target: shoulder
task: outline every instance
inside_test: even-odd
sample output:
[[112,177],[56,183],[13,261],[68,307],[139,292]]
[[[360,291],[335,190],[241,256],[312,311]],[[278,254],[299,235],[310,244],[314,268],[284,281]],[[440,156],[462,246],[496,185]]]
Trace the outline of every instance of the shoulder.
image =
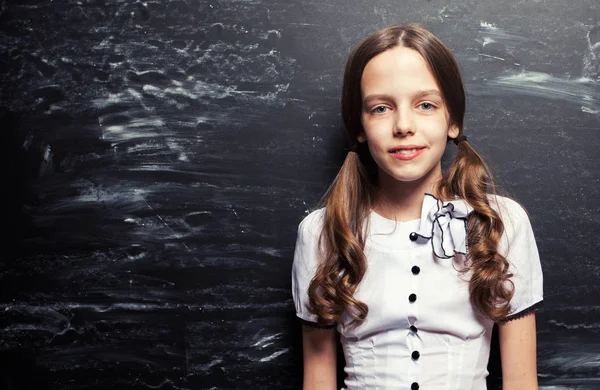
[[322,207],[311,212],[303,218],[299,224],[298,229],[298,236],[300,240],[300,238],[309,239],[314,238],[319,236],[322,229],[325,213],[326,208]]
[[491,207],[497,211],[504,226],[504,235],[509,244],[518,241],[527,246],[534,238],[532,227],[528,214],[524,207],[519,203],[513,199],[507,197],[496,195],[490,195],[488,196]]
[[515,200],[511,198],[505,196],[490,194],[487,195],[490,205],[497,210],[510,212],[517,213],[521,213],[526,211],[523,206]]
[[497,195],[489,194],[488,198],[490,205],[500,216],[500,217],[505,224],[512,224],[529,223],[529,217],[527,212],[523,206],[515,200],[508,197]]
[[296,242],[293,265],[293,273],[296,280],[307,282],[311,280],[314,272],[319,262],[319,238],[322,227],[322,223],[326,209],[319,209],[311,212],[303,218],[299,224]]
[[[523,224],[529,225],[529,218],[527,212],[523,206],[515,200],[501,195],[488,194],[487,196],[490,207],[496,211],[507,229],[516,228]],[[451,202],[456,205],[460,205],[471,213],[474,209],[466,200],[458,199]]]

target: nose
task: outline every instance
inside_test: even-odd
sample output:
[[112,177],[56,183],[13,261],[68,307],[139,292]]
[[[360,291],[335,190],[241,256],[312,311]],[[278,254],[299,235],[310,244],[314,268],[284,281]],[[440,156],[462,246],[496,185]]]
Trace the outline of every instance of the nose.
[[396,111],[396,116],[394,126],[394,135],[399,136],[405,136],[409,134],[414,134],[414,125],[411,114],[410,109],[405,108],[403,109],[398,108]]

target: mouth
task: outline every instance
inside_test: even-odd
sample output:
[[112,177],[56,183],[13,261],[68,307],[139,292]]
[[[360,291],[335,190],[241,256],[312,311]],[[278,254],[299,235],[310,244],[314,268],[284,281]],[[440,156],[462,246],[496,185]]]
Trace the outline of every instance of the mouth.
[[418,152],[423,149],[425,148],[423,147],[410,145],[408,146],[403,146],[392,149],[389,150],[390,153],[395,154],[399,154],[410,155]]
[[416,157],[421,154],[421,152],[426,148],[419,146],[407,145],[409,146],[403,146],[388,150],[395,158],[402,160],[410,160]]

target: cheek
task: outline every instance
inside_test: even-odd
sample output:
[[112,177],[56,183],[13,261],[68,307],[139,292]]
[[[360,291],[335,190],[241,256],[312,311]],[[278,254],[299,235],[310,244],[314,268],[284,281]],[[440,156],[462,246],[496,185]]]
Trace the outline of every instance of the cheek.
[[448,122],[443,118],[438,118],[435,122],[431,123],[429,128],[433,130],[430,132],[430,137],[436,141],[443,141],[445,145],[449,132]]
[[382,148],[387,142],[385,135],[385,133],[389,132],[386,127],[386,126],[381,123],[376,124],[378,125],[372,125],[365,129],[366,134],[368,142],[373,148],[378,149]]

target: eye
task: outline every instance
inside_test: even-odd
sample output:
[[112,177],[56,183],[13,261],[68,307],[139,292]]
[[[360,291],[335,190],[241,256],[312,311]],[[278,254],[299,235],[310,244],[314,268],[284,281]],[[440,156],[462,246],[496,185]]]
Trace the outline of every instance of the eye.
[[423,110],[428,111],[432,110],[436,108],[436,106],[431,103],[427,102],[424,102],[419,105]]
[[374,108],[371,112],[377,114],[382,114],[388,111],[388,107],[384,106],[378,106]]

